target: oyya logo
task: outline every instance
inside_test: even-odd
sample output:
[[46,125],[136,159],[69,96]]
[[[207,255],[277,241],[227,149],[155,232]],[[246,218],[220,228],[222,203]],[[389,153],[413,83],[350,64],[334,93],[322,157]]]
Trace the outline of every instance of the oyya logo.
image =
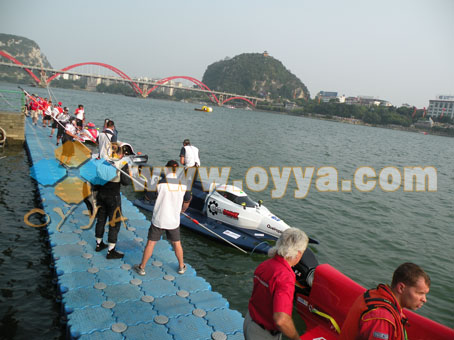
[[[32,176],[41,186],[53,188],[53,194],[66,204],[62,207],[54,207],[53,210],[61,219],[55,230],[60,231],[61,226],[74,211],[81,202],[91,196],[91,190],[90,179],[84,180],[76,176],[68,176],[67,168],[78,169],[81,176],[85,179],[84,171],[89,174],[93,173],[93,164],[90,163],[91,157],[91,152],[84,144],[68,141],[54,150],[55,159],[41,159],[32,166],[30,171]],[[24,217],[24,221],[28,226],[35,227],[43,227],[48,225],[51,221],[50,217],[44,210],[35,208],[29,211]],[[34,224],[29,220],[32,214],[36,214],[46,217],[46,222],[39,224]],[[88,229],[94,221],[94,215],[93,211],[87,211],[90,216],[90,221],[88,225],[80,228],[82,229]]]

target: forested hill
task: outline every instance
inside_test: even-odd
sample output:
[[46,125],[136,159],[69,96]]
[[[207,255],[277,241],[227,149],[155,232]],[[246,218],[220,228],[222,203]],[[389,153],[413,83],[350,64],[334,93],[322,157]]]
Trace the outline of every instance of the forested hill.
[[221,61],[216,62],[208,66],[203,76],[202,82],[207,85],[210,89],[220,91],[272,99],[278,99],[278,98],[291,100],[299,98],[309,99],[310,95],[308,90],[304,83],[288,70],[285,67],[280,61],[270,56],[266,53],[247,53],[236,56],[230,59],[227,58]]
[[[0,33],[0,50],[4,51],[22,63],[26,65],[38,66],[46,68],[52,68],[46,57],[42,54],[39,46],[34,41],[24,37],[13,35]],[[22,69],[15,69],[5,66],[0,66],[0,80],[9,80],[14,81],[27,78],[28,79],[29,77]],[[2,61],[9,61],[5,58],[1,57]]]

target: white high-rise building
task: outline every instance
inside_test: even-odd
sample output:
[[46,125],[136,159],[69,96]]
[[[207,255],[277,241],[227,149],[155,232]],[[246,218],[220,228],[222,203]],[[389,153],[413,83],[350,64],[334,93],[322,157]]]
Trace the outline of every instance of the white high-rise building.
[[429,106],[427,110],[427,115],[430,117],[449,117],[454,120],[454,96],[444,95],[440,95],[434,100],[429,100]]

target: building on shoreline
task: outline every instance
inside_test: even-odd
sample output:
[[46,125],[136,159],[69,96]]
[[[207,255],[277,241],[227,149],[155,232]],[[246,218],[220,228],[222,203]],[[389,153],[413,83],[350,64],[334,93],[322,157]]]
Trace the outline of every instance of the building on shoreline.
[[358,104],[363,106],[367,106],[371,107],[372,106],[383,106],[388,107],[393,105],[389,102],[385,100],[380,99],[370,96],[358,96],[357,98],[358,100]]
[[434,117],[439,118],[448,117],[452,119],[454,118],[454,96],[446,95],[439,95],[435,100],[429,100],[429,106],[427,110],[428,117]]
[[423,119],[419,119],[418,121],[414,123],[414,127],[418,128],[429,129],[427,128],[432,128],[434,125],[434,123],[430,116],[427,120]]
[[325,103],[332,102],[344,103],[345,101],[345,96],[338,96],[338,94],[337,92],[327,91],[320,91],[316,96],[317,99],[318,97],[318,100]]
[[386,100],[382,100],[371,96],[365,96],[347,97],[344,95],[339,96],[337,92],[320,91],[316,96],[319,102],[327,103],[329,102],[346,103],[344,104],[349,105],[374,106],[384,106],[388,107],[393,105]]

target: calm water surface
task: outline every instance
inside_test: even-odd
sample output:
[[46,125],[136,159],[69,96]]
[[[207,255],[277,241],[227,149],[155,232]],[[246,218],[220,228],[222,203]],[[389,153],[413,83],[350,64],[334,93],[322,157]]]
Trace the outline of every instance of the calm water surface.
[[[438,192],[384,192],[378,187],[371,192],[318,192],[313,186],[305,199],[294,199],[295,180],[292,175],[285,195],[282,199],[272,199],[270,193],[273,188],[271,177],[267,189],[261,192],[252,192],[244,187],[255,200],[263,199],[266,206],[290,225],[300,228],[321,242],[312,248],[321,263],[329,263],[366,287],[374,287],[379,282],[389,283],[394,269],[403,262],[411,261],[421,265],[433,279],[427,304],[418,313],[454,328],[454,245],[453,221],[454,175],[454,139],[443,137],[330,122],[261,112],[215,108],[212,114],[194,111],[195,104],[141,99],[105,94],[53,89],[54,96],[73,112],[79,103],[84,103],[89,120],[101,127],[104,118],[114,119],[119,133],[119,139],[131,143],[136,150],[148,154],[152,165],[163,165],[170,159],[177,159],[183,139],[188,138],[200,149],[202,166],[231,167],[230,180],[244,180],[249,167],[260,166],[269,171],[270,166],[316,167],[333,166],[338,170],[339,179],[352,179],[356,168],[369,165],[378,172],[384,167],[433,166],[438,170]],[[20,150],[0,161],[1,170],[0,187],[0,218],[2,226],[0,238],[0,282],[2,291],[0,315],[3,324],[14,324],[18,335],[22,334],[33,325],[36,337],[57,338],[62,334],[58,326],[58,306],[53,301],[55,297],[47,264],[48,258],[41,231],[23,225],[23,214],[36,204],[34,183],[30,177],[25,151]],[[234,249],[183,229],[182,238],[186,261],[219,292],[229,300],[231,307],[245,314],[252,286],[252,275],[256,266],[267,257],[260,255],[247,256]],[[125,192],[130,199],[141,196],[129,188]],[[32,89],[39,94],[47,97],[46,89]],[[1,84],[0,88],[16,88],[12,85]]]

